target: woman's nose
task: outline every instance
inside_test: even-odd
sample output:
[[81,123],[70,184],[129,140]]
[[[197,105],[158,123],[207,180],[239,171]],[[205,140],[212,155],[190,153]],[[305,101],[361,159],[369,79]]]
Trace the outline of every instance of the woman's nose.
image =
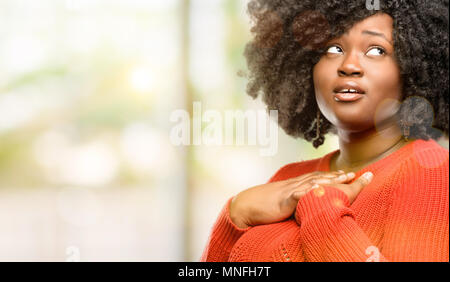
[[359,59],[358,59],[356,54],[351,54],[351,53],[346,55],[342,63],[338,69],[338,75],[342,77],[347,76],[352,76],[359,77],[363,76],[364,72],[359,63]]

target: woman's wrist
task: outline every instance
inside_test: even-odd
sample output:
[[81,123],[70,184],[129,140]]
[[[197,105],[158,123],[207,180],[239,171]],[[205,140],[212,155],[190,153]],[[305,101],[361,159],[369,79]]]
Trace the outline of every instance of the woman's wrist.
[[249,227],[249,225],[245,223],[245,221],[243,218],[242,214],[243,214],[236,206],[236,197],[238,196],[235,196],[232,200],[229,207],[229,213],[230,219],[238,228],[245,229]]

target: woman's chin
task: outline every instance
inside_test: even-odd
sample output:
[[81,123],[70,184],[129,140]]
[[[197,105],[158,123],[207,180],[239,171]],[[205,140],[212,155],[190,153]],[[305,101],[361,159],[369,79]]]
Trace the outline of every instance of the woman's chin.
[[336,120],[338,121],[334,124],[338,131],[343,130],[349,132],[361,132],[366,131],[374,127],[373,120],[363,120],[356,118],[350,118],[344,117],[346,118],[340,118]]

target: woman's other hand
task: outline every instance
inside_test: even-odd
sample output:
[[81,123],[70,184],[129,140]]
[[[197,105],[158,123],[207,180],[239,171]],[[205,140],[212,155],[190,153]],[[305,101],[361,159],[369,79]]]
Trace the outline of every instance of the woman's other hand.
[[[370,172],[366,172],[353,182],[349,184],[343,184],[337,183],[329,185],[326,185],[336,188],[340,190],[346,194],[351,205],[353,202],[359,194],[363,189],[365,187],[371,182],[373,178],[373,174]],[[317,193],[320,194],[322,189],[324,188],[317,184],[312,187],[312,189],[317,189]]]

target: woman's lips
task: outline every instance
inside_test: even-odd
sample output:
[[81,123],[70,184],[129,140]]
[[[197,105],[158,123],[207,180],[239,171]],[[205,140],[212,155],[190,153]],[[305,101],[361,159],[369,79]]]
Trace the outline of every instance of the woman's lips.
[[363,94],[355,93],[334,93],[334,99],[337,101],[341,101],[348,102],[355,101],[360,99],[364,96]]
[[340,81],[338,85],[333,89],[334,97],[335,101],[342,102],[351,102],[356,101],[362,98],[366,93],[366,91],[361,87],[360,87],[356,81]]

